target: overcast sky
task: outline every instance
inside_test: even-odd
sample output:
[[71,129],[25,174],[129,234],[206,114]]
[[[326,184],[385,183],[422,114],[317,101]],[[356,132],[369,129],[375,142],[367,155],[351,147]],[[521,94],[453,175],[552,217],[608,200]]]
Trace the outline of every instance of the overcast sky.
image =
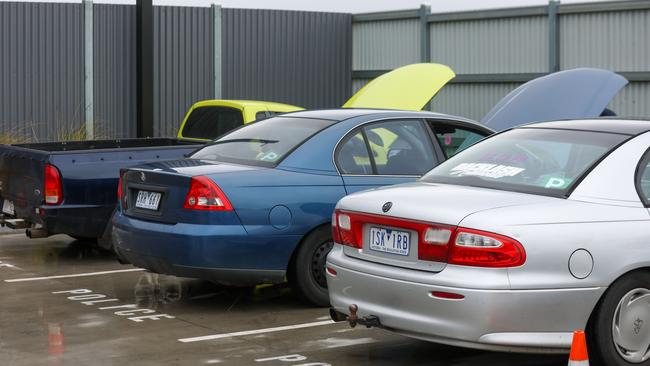
[[[549,2],[544,0],[402,0],[328,0],[324,1],[302,0],[153,0],[154,5],[206,6],[216,3],[224,7],[237,8],[252,8],[321,11],[356,13],[418,8],[422,3],[431,5],[432,12],[443,12],[498,8],[543,5]],[[95,0],[94,3],[108,3],[135,4],[135,0]],[[80,0],[17,0],[21,1],[56,2],[80,2]],[[600,0],[587,1],[583,0],[563,0],[562,3],[570,3],[604,1]]]

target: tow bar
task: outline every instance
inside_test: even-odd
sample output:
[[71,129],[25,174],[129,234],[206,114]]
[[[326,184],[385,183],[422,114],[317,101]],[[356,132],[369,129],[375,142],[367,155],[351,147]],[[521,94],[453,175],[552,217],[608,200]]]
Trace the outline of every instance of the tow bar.
[[373,315],[362,317],[358,317],[357,313],[358,311],[358,306],[355,304],[351,304],[348,308],[350,315],[340,312],[333,308],[329,309],[331,319],[336,322],[347,321],[352,328],[356,327],[357,323],[366,326],[367,328],[376,327],[382,327],[378,317]]

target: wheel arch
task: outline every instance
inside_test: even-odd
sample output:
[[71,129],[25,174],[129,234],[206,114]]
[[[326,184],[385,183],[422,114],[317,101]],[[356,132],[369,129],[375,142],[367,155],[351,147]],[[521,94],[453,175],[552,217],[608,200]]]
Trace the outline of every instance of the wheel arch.
[[287,277],[289,277],[291,272],[294,267],[296,255],[300,248],[304,243],[307,238],[315,232],[319,230],[329,229],[331,222],[327,220],[326,222],[322,222],[314,227],[302,236],[300,240],[293,250],[286,268]]
[[585,326],[587,333],[593,325],[594,317],[597,311],[600,307],[605,298],[613,284],[614,284],[623,278],[633,275],[637,273],[645,272],[650,274],[650,266],[646,265],[630,269],[622,273],[609,284],[607,289],[600,297],[592,309],[587,322]]

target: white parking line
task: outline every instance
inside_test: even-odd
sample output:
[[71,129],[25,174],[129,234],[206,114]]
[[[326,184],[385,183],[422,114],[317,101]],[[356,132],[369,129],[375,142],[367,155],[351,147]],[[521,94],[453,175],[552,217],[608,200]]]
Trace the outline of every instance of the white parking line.
[[227,338],[234,337],[251,335],[260,334],[283,331],[297,329],[321,326],[326,325],[335,324],[335,322],[331,320],[323,321],[308,323],[269,328],[237,332],[231,333],[217,334],[197,337],[185,338],[178,339],[179,342],[187,343],[194,342]]
[[62,275],[40,277],[20,278],[4,280],[4,282],[12,283],[15,282],[21,282],[34,281],[54,279],[67,278],[79,277],[94,276],[108,274],[128,272],[144,271],[146,269],[138,268],[132,268],[134,269],[116,270],[106,271],[85,273]]

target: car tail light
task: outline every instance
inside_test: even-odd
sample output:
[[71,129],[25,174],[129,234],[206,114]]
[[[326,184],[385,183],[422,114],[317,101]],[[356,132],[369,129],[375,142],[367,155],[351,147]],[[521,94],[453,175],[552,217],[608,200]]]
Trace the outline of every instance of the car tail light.
[[522,245],[517,241],[509,237],[493,233],[478,230],[463,228],[457,228],[450,253],[448,262],[451,264],[471,266],[500,268],[507,267],[516,267],[524,264],[526,259],[525,251]]
[[442,262],[459,265],[498,268],[519,266],[525,263],[526,257],[524,247],[517,241],[509,237],[489,232],[472,229],[378,215],[336,210],[332,218],[332,235],[335,242],[359,249],[363,248],[363,235],[364,225],[376,225],[413,231],[417,232],[418,240],[418,260]]
[[455,228],[448,226],[444,226],[432,224],[422,224],[425,225],[419,235],[421,239],[418,244],[418,259],[422,260],[442,262],[447,262],[449,247],[449,242]]
[[362,248],[362,243],[361,230],[357,230],[353,225],[352,218],[353,214],[336,210],[332,217],[332,237],[335,242],[348,246],[356,248]]
[[62,185],[60,172],[55,166],[50,164],[46,164],[44,174],[44,187],[45,205],[57,205],[62,203],[63,199]]
[[184,209],[201,210],[209,210],[232,211],[233,209],[232,205],[218,186],[210,179],[204,176],[196,176],[191,178],[190,188],[184,202]]
[[120,174],[118,184],[117,196],[119,201],[121,202],[123,209],[127,209],[127,198],[125,194],[124,195],[123,184],[123,177],[125,173],[125,171],[120,171]]
[[340,235],[337,223],[337,214],[335,211],[332,215],[331,224],[331,230],[332,238],[334,242],[340,243],[341,241]]

